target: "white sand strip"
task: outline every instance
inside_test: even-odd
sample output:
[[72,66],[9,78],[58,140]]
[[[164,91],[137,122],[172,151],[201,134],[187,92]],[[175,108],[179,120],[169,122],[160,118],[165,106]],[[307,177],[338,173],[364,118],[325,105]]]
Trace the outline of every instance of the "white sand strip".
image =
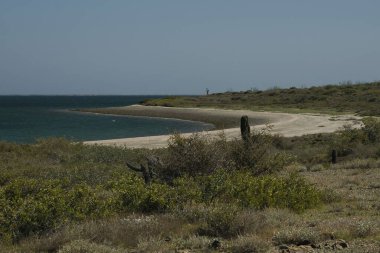
[[[287,137],[296,136],[300,136],[308,134],[325,133],[333,132],[345,125],[350,124],[358,127],[360,125],[359,121],[360,117],[352,115],[341,115],[337,116],[313,114],[293,114],[285,113],[263,112],[257,112],[245,110],[231,110],[211,109],[189,108],[172,108],[158,107],[162,110],[171,110],[179,113],[185,111],[196,114],[221,115],[227,118],[237,118],[246,115],[250,118],[264,118],[272,127],[272,132]],[[120,146],[131,148],[148,148],[150,149],[166,147],[167,146],[170,135],[160,135],[158,136],[152,136],[128,138],[92,141],[83,142],[86,144],[94,144]],[[222,130],[227,138],[227,139],[240,138],[240,128],[230,128],[230,129],[207,131],[201,133],[213,136],[220,134]],[[267,125],[256,125],[251,128],[262,128]],[[188,136],[192,133],[184,134],[182,136]]]

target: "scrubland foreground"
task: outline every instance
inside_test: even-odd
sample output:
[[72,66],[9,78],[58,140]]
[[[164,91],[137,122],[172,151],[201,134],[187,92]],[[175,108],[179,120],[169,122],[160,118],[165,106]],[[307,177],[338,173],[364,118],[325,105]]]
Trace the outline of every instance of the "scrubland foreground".
[[[195,134],[190,137],[172,136],[168,148],[156,150],[135,150],[102,146],[89,146],[60,139],[39,140],[36,144],[24,145],[0,142],[0,252],[118,253],[123,252],[336,252],[380,252],[380,122],[373,118],[363,118],[363,129],[355,129],[348,126],[335,133],[286,138],[270,134],[270,129],[252,132],[242,140],[227,141],[223,135],[216,137],[201,137]],[[337,163],[331,164],[332,149],[336,151]]]

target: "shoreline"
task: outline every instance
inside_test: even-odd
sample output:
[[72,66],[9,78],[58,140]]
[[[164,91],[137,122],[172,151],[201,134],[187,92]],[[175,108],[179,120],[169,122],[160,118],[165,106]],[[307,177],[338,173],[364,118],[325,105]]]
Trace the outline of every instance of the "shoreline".
[[[119,107],[95,108],[73,110],[79,112],[126,116],[138,116],[158,118],[186,120],[196,122],[200,122],[214,125],[216,130],[232,128],[240,126],[240,120],[241,114],[253,112],[246,110],[218,109],[210,108],[193,108],[171,107],[154,106],[134,105]],[[261,117],[260,115],[256,115],[250,118],[250,124],[254,125],[270,123],[266,117]],[[238,114],[237,112],[242,112]]]
[[[334,132],[345,125],[350,124],[358,127],[361,117],[350,115],[301,114],[282,113],[270,112],[258,112],[246,110],[230,110],[203,108],[187,108],[167,107],[153,106],[131,105],[133,106],[93,109],[89,110],[83,109],[78,112],[106,114],[112,114],[124,116],[132,116],[155,117],[173,119],[186,120],[195,119],[195,121],[206,123],[216,122],[216,129],[207,131],[199,132],[199,134],[214,136],[224,133],[228,140],[240,137],[240,130],[239,125],[241,116],[246,115],[250,118],[251,129],[260,129],[265,127],[269,124],[272,126],[271,133],[279,134],[286,137],[299,136],[307,134],[327,133]],[[171,135],[160,135],[156,136],[152,136],[112,139],[107,140],[85,141],[84,144],[94,144],[116,146],[131,148],[146,148],[153,149],[166,147],[169,139]],[[181,136],[189,136],[195,133],[186,133]]]
[[[122,117],[141,118],[156,118],[168,120],[186,122],[195,122],[205,126],[209,127],[209,130],[206,131],[208,131],[216,129],[216,126],[211,123],[206,122],[197,120],[190,120],[177,118],[161,117],[146,116],[121,114],[104,113],[98,112],[92,112],[91,109],[81,109],[73,109],[75,110],[69,109],[65,109],[60,111],[71,113],[85,114],[94,115],[110,116],[115,117]],[[113,108],[115,107],[111,107],[109,108]]]

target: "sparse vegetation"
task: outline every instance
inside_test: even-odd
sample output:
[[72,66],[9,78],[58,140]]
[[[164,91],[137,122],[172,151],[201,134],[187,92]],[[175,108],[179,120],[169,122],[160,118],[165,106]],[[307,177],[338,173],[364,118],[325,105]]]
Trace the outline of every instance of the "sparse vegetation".
[[370,83],[363,83],[357,84],[345,83],[337,85],[314,86],[309,88],[299,88],[293,87],[286,89],[274,88],[263,91],[259,90],[251,90],[239,92],[233,92],[217,93],[206,96],[178,97],[170,97],[159,99],[150,99],[142,102],[145,105],[154,105],[182,107],[209,107],[235,109],[243,109],[275,111],[305,112],[348,113],[356,113],[367,116],[380,116],[380,82],[374,82]]
[[[332,252],[338,249],[354,252],[379,252],[380,228],[379,210],[380,188],[380,122],[375,118],[365,118],[361,129],[346,126],[336,133],[287,138],[270,134],[270,128],[251,132],[247,138],[228,141],[223,135],[216,137],[195,134],[187,138],[177,134],[172,136],[168,148],[152,150],[83,145],[62,139],[41,140],[37,143],[24,145],[0,142],[0,252],[215,252],[274,252],[284,250],[291,251],[301,247],[322,252]],[[157,157],[157,163],[152,168],[150,181],[144,180],[143,170],[131,170],[129,165],[139,164],[148,167],[149,157]],[[331,163],[332,150],[336,150],[336,164]],[[322,88],[326,90],[345,88],[335,86]],[[280,90],[271,91],[275,97]]]
[[[308,208],[316,206],[320,203],[321,193],[316,189],[308,184],[300,177],[294,175],[286,177],[272,176],[258,176],[250,171],[232,169],[240,166],[229,157],[228,150],[225,145],[217,146],[221,139],[209,140],[195,136],[188,139],[176,135],[174,144],[165,152],[170,158],[157,173],[166,175],[158,177],[156,181],[146,184],[141,176],[125,169],[122,175],[116,175],[112,173],[108,176],[108,180],[97,182],[88,179],[87,175],[78,173],[75,180],[68,179],[64,173],[60,178],[55,173],[52,178],[46,178],[45,172],[31,171],[27,170],[15,175],[8,174],[8,178],[4,180],[0,193],[0,202],[2,209],[0,218],[1,236],[3,240],[16,242],[25,237],[35,234],[45,233],[68,222],[72,222],[95,218],[101,218],[128,212],[150,213],[155,212],[160,213],[180,208],[190,203],[233,203],[238,208],[248,207],[256,209],[261,209],[269,207],[277,207],[288,208],[300,213]],[[23,146],[35,154],[41,149],[41,157],[45,157],[46,161],[55,167],[73,166],[73,162],[63,150],[69,150],[71,145],[75,150],[85,149],[89,152],[96,151],[100,147],[90,147],[51,140],[32,146]],[[217,160],[210,156],[204,157],[199,161],[200,150],[198,143],[202,143],[204,150],[212,146],[222,151],[214,155],[227,154],[219,157],[232,166],[223,168],[223,164],[214,164]],[[176,167],[177,163],[168,162],[181,156],[186,168]],[[214,228],[218,231],[224,231],[226,227]],[[167,176],[166,170],[170,170],[170,180]],[[211,222],[211,227],[217,225],[219,221],[215,223]],[[24,178],[29,174],[35,178]],[[219,170],[212,166],[221,166]],[[18,160],[13,162],[27,162]],[[116,155],[115,160],[120,159]],[[2,169],[9,172],[7,168]],[[253,164],[252,169],[257,165]]]

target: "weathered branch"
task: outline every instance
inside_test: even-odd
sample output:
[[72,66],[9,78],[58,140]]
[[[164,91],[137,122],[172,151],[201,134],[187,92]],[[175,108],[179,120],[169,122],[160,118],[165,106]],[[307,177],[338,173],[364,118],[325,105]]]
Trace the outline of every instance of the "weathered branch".
[[147,165],[141,164],[140,163],[139,167],[132,164],[128,162],[126,162],[126,164],[131,170],[142,173],[144,180],[146,184],[150,184],[152,180],[156,174],[154,171],[158,166],[162,165],[158,157],[152,156],[148,157],[146,157],[147,161]]
[[140,167],[135,166],[128,162],[126,162],[126,165],[132,170],[138,172],[142,172],[141,165],[140,166]]

